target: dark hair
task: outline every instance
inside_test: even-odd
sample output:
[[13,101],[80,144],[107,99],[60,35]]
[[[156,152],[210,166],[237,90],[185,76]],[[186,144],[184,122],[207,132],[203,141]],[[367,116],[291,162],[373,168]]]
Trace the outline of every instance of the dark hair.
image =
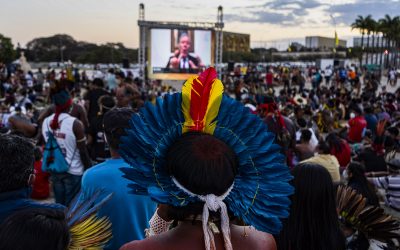
[[304,118],[300,118],[298,119],[297,120],[297,124],[298,124],[300,128],[306,128],[307,126],[307,122]]
[[365,113],[369,114],[373,114],[373,107],[371,105],[367,104],[366,104],[364,108]]
[[100,87],[104,87],[104,83],[102,79],[98,78],[95,78],[92,83],[94,85]]
[[375,191],[372,186],[368,181],[365,176],[365,171],[364,167],[360,164],[356,162],[351,162],[347,168],[347,171],[349,175],[351,173],[351,178],[350,175],[349,176],[348,185],[362,195],[368,200],[368,204],[376,206],[379,206],[379,201]]
[[357,114],[362,114],[362,110],[358,104],[354,103],[352,103],[350,109],[352,110]]
[[236,174],[238,164],[236,156],[232,149],[219,139],[207,134],[196,132],[189,132],[184,134],[175,141],[168,151],[166,161],[166,167],[169,174],[175,177],[177,181],[190,191],[198,195],[214,194],[218,196],[226,192],[232,184]]
[[101,106],[101,112],[99,112],[99,115],[103,115],[113,108],[114,108],[116,104],[115,100],[112,96],[106,95],[102,95],[98,100],[98,104],[100,108]]
[[331,149],[335,149],[336,152],[341,152],[342,149],[344,145],[342,139],[335,133],[330,133],[326,138],[326,142],[327,142],[330,148]]
[[68,89],[69,81],[64,79],[59,81],[58,80],[54,81],[51,85],[49,94],[53,104],[60,106],[60,105],[64,105],[70,98],[70,94]]
[[34,160],[36,161],[40,161],[42,158],[43,157],[41,148],[36,146],[34,149]]
[[[193,193],[201,195],[212,194],[219,196],[225,193],[232,184],[237,173],[238,161],[234,151],[222,141],[210,135],[198,132],[188,132],[179,137],[168,150],[165,167],[169,174],[175,178],[180,184]],[[181,217],[190,215],[201,214],[202,208],[202,203],[195,203],[185,207],[176,209],[180,211]],[[174,218],[178,220],[183,218]]]
[[24,138],[14,135],[0,135],[0,193],[11,191],[27,187],[30,174],[33,174],[34,152],[34,146],[31,142]]
[[320,142],[319,140],[318,146],[318,150],[322,152],[324,154],[330,154],[330,150],[329,146],[325,141],[321,140]]
[[48,208],[30,208],[16,212],[7,218],[0,226],[0,249],[7,250],[23,250],[27,249],[34,250],[42,250],[46,249],[57,250],[66,250],[68,247],[70,239],[70,235],[64,212],[60,210]]
[[311,140],[312,134],[310,130],[308,129],[305,129],[301,130],[301,140],[308,142]]
[[126,134],[125,129],[129,128],[129,122],[131,118],[134,113],[131,109],[127,108],[114,108],[106,113],[103,118],[103,122],[104,130],[109,146],[114,150],[118,150],[120,142],[120,138]]
[[390,127],[388,128],[387,129],[387,130],[389,133],[390,134],[393,136],[396,136],[396,138],[399,134],[399,129],[395,127]]
[[294,178],[292,182],[295,189],[295,194],[291,197],[292,203],[289,218],[284,221],[282,230],[278,239],[278,249],[287,250],[323,249],[326,250],[338,250],[345,249],[345,239],[341,231],[336,210],[335,191],[331,177],[328,171],[320,165],[307,163],[303,163],[295,167],[292,171]]

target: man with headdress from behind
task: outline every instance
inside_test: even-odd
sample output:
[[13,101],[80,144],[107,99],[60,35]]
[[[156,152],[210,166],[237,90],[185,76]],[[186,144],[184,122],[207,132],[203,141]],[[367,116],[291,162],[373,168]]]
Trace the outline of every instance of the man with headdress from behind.
[[81,178],[85,169],[89,168],[91,165],[91,161],[86,146],[86,138],[84,128],[84,126],[81,121],[76,118],[72,117],[69,113],[72,107],[72,99],[67,90],[66,85],[64,80],[55,82],[50,91],[50,96],[52,101],[55,105],[55,113],[45,119],[42,125],[42,134],[46,142],[49,138],[49,134],[52,133],[61,149],[69,168],[66,173],[52,173],[52,179],[56,202],[61,204],[68,205],[76,194],[80,189]]

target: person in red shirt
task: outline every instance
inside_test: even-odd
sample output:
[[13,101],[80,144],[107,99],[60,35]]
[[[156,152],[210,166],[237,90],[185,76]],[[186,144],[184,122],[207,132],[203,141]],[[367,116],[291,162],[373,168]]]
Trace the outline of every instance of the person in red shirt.
[[37,147],[34,152],[35,158],[34,167],[35,179],[33,185],[31,196],[32,199],[36,199],[40,200],[48,198],[50,193],[49,190],[49,182],[50,174],[42,171],[42,154],[41,149]]
[[359,143],[361,142],[365,132],[366,126],[367,128],[367,123],[362,113],[361,109],[357,106],[356,106],[352,108],[353,112],[350,116],[352,117],[349,121],[348,123],[349,127],[348,134],[348,138],[349,142],[354,143]]
[[266,83],[268,88],[273,88],[273,74],[271,69],[269,69],[266,75]]
[[350,163],[351,159],[351,149],[349,145],[346,141],[342,139],[335,133],[331,133],[326,137],[326,141],[329,146],[330,150],[330,154],[335,156],[337,159],[341,168],[342,169],[346,168],[349,163]]

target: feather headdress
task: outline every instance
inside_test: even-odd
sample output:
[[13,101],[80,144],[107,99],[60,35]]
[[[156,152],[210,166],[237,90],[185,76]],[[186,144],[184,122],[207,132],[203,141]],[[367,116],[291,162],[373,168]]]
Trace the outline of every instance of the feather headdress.
[[67,212],[67,223],[70,228],[71,242],[68,248],[70,250],[78,250],[82,249],[99,250],[103,249],[104,247],[112,237],[111,226],[111,222],[105,217],[99,218],[96,214],[103,204],[111,198],[112,194],[106,196],[98,202],[95,201],[101,196],[101,192],[97,190],[91,198],[87,200],[81,199],[81,193],[77,195]]
[[124,177],[133,180],[130,185],[132,193],[145,195],[149,195],[155,202],[177,206],[184,206],[191,202],[198,202],[199,198],[192,196],[177,186],[164,168],[167,151],[177,138],[189,131],[198,131],[210,134],[224,142],[235,152],[239,161],[238,173],[234,180],[234,184],[224,201],[231,212],[248,224],[259,230],[275,234],[279,232],[281,227],[280,219],[288,216],[288,209],[290,202],[288,196],[293,193],[293,188],[288,183],[292,178],[281,154],[279,146],[273,143],[274,139],[274,134],[270,132],[260,118],[250,113],[248,109],[238,102],[223,94],[223,86],[214,69],[209,68],[199,76],[190,78],[184,85],[181,93],[166,95],[163,99],[158,98],[155,105],[148,103],[131,119],[130,126],[120,146],[120,154],[131,167],[121,169],[124,173]]
[[359,231],[364,234],[367,239],[374,239],[382,242],[386,242],[394,238],[400,239],[400,235],[398,231],[400,228],[399,222],[386,214],[382,208],[367,205],[366,198],[356,192],[356,191],[349,187],[339,186],[337,193],[337,208],[341,222]]

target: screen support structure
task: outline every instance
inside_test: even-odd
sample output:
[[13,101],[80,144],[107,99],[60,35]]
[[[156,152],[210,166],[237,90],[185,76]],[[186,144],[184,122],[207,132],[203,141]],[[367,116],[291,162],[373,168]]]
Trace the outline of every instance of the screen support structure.
[[218,6],[218,17],[216,23],[208,22],[175,22],[153,21],[145,21],[145,14],[144,5],[142,2],[139,6],[139,18],[138,22],[139,30],[139,39],[138,62],[140,70],[140,78],[144,79],[146,74],[145,73],[147,61],[146,54],[147,40],[147,36],[148,32],[151,28],[172,29],[185,29],[210,30],[215,32],[216,39],[215,54],[215,67],[220,77],[221,76],[222,68],[223,41],[223,30],[224,26],[223,19],[223,10],[222,6]]
[[[145,54],[146,56],[146,38],[147,28],[144,26],[139,24],[139,33],[140,31],[139,37],[140,41],[139,42],[138,59],[139,67],[139,75],[141,79],[145,78],[146,59]],[[145,14],[144,5],[142,2],[139,6],[139,19],[138,23],[146,21],[145,20]]]
[[215,25],[216,29],[215,28],[216,38],[215,56],[215,60],[216,70],[217,72],[219,77],[222,77],[222,65],[223,45],[223,29],[224,25],[223,20],[223,7],[219,5],[218,9],[218,13],[217,22]]

